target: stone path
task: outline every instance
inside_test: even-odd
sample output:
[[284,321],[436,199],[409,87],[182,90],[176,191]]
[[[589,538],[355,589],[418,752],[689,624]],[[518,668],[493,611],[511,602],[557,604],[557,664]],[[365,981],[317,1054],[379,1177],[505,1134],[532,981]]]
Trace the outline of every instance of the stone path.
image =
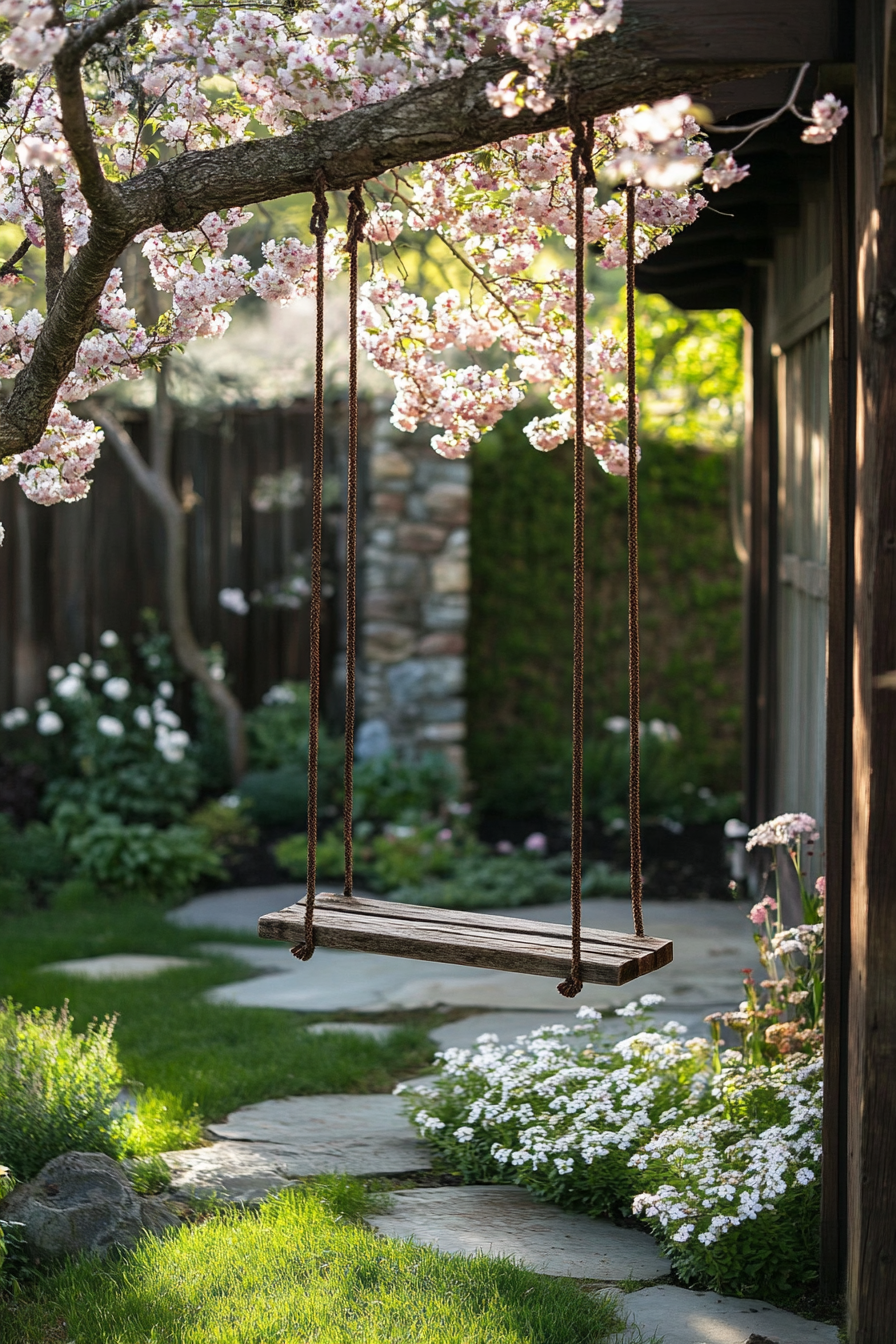
[[658,1284],[624,1296],[621,1303],[636,1326],[641,1328],[645,1340],[655,1333],[666,1344],[748,1344],[753,1335],[757,1344],[838,1344],[838,1331],[835,1326],[811,1321],[758,1300],[727,1297]]
[[[319,1012],[343,1010],[365,1012],[452,1007],[562,1013],[554,983],[547,978],[396,959],[374,954],[319,949],[309,963],[296,963],[285,944],[203,944],[202,951],[232,954],[257,971],[254,978],[214,988],[209,994],[211,1001]],[[646,901],[645,921],[650,932],[675,939],[675,959],[670,966],[621,988],[588,985],[576,1002],[606,1009],[622,1005],[642,992],[655,992],[666,996],[665,1012],[675,1015],[732,1006],[742,997],[742,971],[747,965],[759,970],[752,934],[743,906],[719,902],[667,903]],[[183,928],[217,928],[252,934],[261,914],[295,901],[304,893],[300,885],[271,886],[200,896],[168,916]],[[627,901],[604,898],[583,901],[583,921],[592,927],[627,928],[631,920]],[[565,905],[526,907],[514,913],[522,917],[564,923],[569,916]]]
[[509,1256],[543,1274],[615,1282],[631,1278],[643,1281],[662,1278],[669,1274],[669,1263],[650,1236],[637,1230],[616,1227],[611,1221],[565,1212],[553,1205],[536,1201],[527,1191],[515,1186],[471,1186],[394,1191],[391,1211],[367,1219],[384,1235],[431,1245],[442,1251],[470,1255],[480,1251],[496,1256]]
[[67,974],[94,980],[145,978],[167,970],[191,967],[199,964],[196,960],[179,957],[137,954],[114,954],[48,964],[38,968],[43,971]]
[[301,1177],[339,1172],[357,1176],[399,1175],[430,1170],[430,1154],[405,1116],[401,1098],[390,1095],[354,1095],[332,1094],[267,1101],[240,1109],[224,1122],[209,1125],[206,1131],[213,1141],[208,1147],[164,1154],[174,1176],[174,1192],[210,1194],[243,1203],[255,1203],[267,1193]]

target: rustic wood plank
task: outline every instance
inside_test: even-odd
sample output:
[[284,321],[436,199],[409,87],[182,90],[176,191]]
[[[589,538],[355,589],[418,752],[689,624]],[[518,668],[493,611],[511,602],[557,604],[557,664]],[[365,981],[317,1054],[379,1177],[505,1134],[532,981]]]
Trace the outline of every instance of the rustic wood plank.
[[[420,906],[361,897],[346,898],[342,893],[321,892],[316,896],[318,908],[325,902],[328,909],[339,909],[360,914],[369,912],[372,916],[457,926],[465,931],[476,928],[494,931],[498,929],[520,933],[528,939],[536,933],[543,937],[569,940],[568,925],[553,922],[529,920],[500,912],[491,913]],[[671,946],[666,939],[640,938],[630,933],[582,928],[583,943],[589,940],[603,947],[616,949],[620,954],[644,957],[651,948],[658,954]],[[304,912],[304,901],[287,908]],[[660,961],[658,965],[666,965],[672,954]]]
[[643,27],[653,50],[667,59],[706,61],[743,60],[767,61],[776,67],[789,62],[838,60],[837,31],[837,7],[833,0],[789,0],[785,5],[778,0],[726,0],[725,5],[712,0],[650,0],[626,0],[625,25]]
[[[572,936],[565,926],[504,916],[421,907],[320,893],[315,908],[315,945],[322,947],[376,952],[380,954],[563,978],[569,969]],[[667,940],[621,935],[611,931],[582,929],[582,979],[588,983],[622,985],[672,960],[672,944]],[[258,929],[261,938],[298,943],[304,940],[304,902],[260,918]]]

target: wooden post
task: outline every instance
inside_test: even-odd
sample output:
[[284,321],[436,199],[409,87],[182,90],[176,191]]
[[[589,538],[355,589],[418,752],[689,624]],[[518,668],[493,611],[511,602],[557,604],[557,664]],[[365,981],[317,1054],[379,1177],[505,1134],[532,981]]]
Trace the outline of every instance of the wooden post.
[[896,61],[890,0],[859,0],[857,7],[857,75],[854,105],[856,157],[857,361],[855,561],[855,637],[853,675],[852,801],[848,1076],[847,1301],[849,1344],[890,1344],[896,1335],[896,691],[875,684],[876,677],[896,667],[896,144],[894,107]]
[[[824,1292],[833,1299],[842,1291],[846,1260],[847,1095],[849,952],[849,910],[852,796],[851,788],[855,475],[856,378],[855,319],[856,287],[854,161],[854,122],[847,122],[832,145],[832,259],[829,499],[829,605],[826,752],[825,874],[826,878],[825,1049],[821,1240],[821,1279]],[[852,105],[853,89],[841,94]]]

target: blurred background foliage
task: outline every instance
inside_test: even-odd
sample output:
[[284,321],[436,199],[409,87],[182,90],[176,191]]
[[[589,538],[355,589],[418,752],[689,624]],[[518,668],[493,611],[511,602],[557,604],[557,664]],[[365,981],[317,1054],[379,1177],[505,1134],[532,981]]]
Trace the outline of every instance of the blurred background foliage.
[[[642,419],[640,489],[642,719],[672,722],[682,735],[674,750],[662,749],[662,779],[651,770],[649,745],[644,773],[645,810],[675,815],[671,802],[684,788],[686,797],[705,787],[728,793],[739,788],[741,716],[741,573],[730,532],[731,463],[742,441],[742,318],[735,312],[683,313],[658,296],[638,296],[638,369]],[[521,428],[541,410],[534,399],[504,418],[473,454],[472,570],[468,678],[468,761],[477,803],[485,812],[509,816],[563,812],[568,791],[572,636],[572,457],[569,443],[548,456],[533,451]],[[592,814],[605,820],[619,789],[620,751],[602,725],[608,717],[627,715],[626,483],[588,462],[586,690],[586,787]],[[625,316],[620,294],[605,283],[597,321],[619,328]]]

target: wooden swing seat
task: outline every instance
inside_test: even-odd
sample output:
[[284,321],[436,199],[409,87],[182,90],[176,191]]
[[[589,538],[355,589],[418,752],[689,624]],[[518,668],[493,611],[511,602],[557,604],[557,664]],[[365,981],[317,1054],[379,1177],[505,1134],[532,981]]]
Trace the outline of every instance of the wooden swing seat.
[[[316,947],[371,952],[398,957],[561,978],[568,972],[571,954],[571,929],[558,924],[480,913],[418,906],[331,893],[317,893],[314,909],[314,942]],[[674,948],[670,940],[585,928],[581,932],[581,979],[588,984],[622,985],[672,962]],[[300,945],[304,942],[304,900],[260,918],[258,928],[260,938]]]

